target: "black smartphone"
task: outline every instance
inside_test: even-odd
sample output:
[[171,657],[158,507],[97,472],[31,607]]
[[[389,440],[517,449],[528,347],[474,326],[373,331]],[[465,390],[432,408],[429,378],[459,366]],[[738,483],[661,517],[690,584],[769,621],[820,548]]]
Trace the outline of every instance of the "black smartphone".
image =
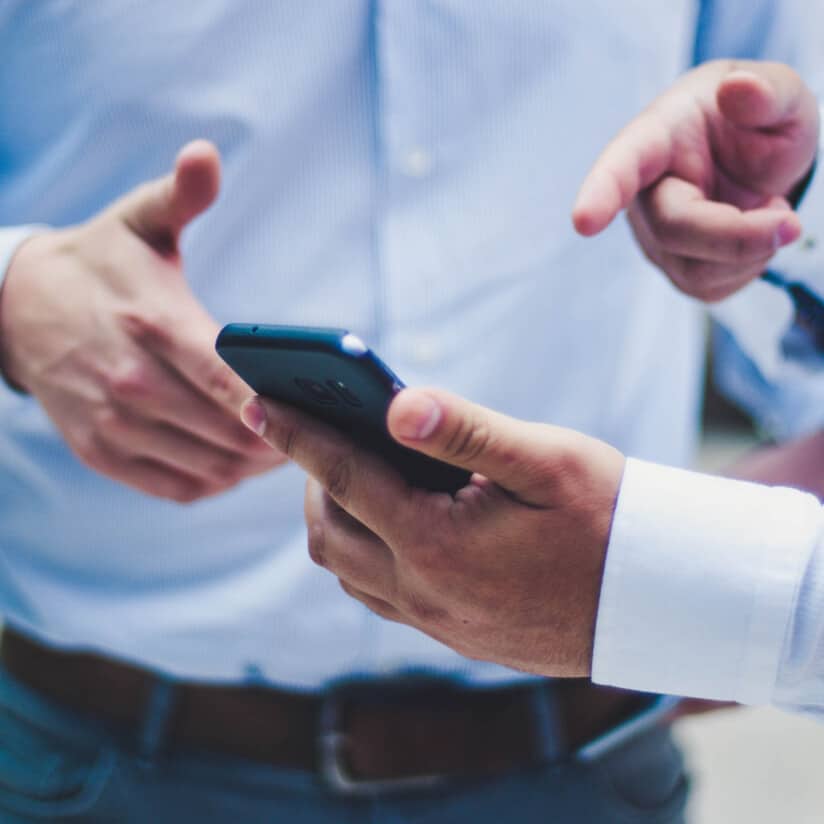
[[341,329],[243,324],[229,324],[222,329],[216,341],[216,351],[236,373],[260,395],[292,405],[332,425],[359,444],[374,451],[395,467],[410,484],[433,491],[455,492],[468,483],[470,473],[400,445],[389,434],[386,423],[387,410],[392,399],[405,385],[357,336]]

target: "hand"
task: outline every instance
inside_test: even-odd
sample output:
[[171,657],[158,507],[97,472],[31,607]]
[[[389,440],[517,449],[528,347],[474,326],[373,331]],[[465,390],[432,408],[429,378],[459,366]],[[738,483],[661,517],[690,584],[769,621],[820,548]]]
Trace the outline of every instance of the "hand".
[[625,208],[635,236],[645,253],[683,292],[706,301],[721,300],[761,274],[777,249],[799,238],[802,227],[787,198],[812,166],[818,143],[818,107],[814,96],[794,71],[782,64],[724,60],[706,63],[686,74],[619,133],[597,161],[582,185],[572,214],[577,231],[587,236],[599,233]]
[[219,327],[194,297],[184,277],[178,239],[185,226],[213,202],[219,190],[220,159],[212,145],[199,140],[183,148],[171,175],[142,185],[83,225],[36,235],[21,246],[8,269],[0,304],[3,364],[8,379],[37,398],[77,456],[96,471],[153,495],[184,502],[224,490],[248,475],[259,473],[285,460],[270,451],[238,422],[239,408],[253,393],[216,355],[213,344]]
[[604,443],[569,430],[517,421],[440,391],[406,389],[395,398],[387,415],[390,432],[401,443],[477,473],[455,497],[411,488],[381,459],[356,447],[335,431],[294,409],[259,399],[244,407],[243,420],[275,448],[285,452],[309,473],[305,503],[310,556],[337,576],[346,591],[385,618],[414,626],[468,657],[485,659],[544,675],[581,676],[590,674],[594,626],[605,554],[624,457]]

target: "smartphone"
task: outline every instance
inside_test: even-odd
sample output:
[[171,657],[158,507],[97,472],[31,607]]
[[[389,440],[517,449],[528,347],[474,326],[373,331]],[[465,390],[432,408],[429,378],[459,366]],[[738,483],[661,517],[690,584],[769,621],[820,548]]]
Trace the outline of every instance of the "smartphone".
[[389,434],[386,423],[387,410],[392,399],[405,385],[357,336],[343,329],[243,324],[229,324],[222,329],[216,341],[216,350],[226,363],[261,396],[292,405],[337,428],[358,444],[375,452],[396,468],[411,485],[433,491],[454,493],[468,483],[471,473],[400,445]]

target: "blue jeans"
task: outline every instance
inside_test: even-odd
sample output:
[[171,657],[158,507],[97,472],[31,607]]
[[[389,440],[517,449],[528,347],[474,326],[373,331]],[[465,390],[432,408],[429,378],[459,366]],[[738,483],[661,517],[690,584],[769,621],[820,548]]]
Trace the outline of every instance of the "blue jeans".
[[506,820],[507,824],[589,824],[648,822],[673,824],[684,821],[687,785],[681,756],[664,728],[648,732],[590,765],[572,762],[532,768],[492,779],[455,781],[434,790],[370,798],[352,798],[335,795],[314,775],[217,755],[171,755],[163,753],[162,726],[163,701],[154,703],[145,720],[142,742],[127,739],[115,729],[93,723],[39,696],[0,669],[0,822],[134,822],[138,824],[278,824],[481,824]]

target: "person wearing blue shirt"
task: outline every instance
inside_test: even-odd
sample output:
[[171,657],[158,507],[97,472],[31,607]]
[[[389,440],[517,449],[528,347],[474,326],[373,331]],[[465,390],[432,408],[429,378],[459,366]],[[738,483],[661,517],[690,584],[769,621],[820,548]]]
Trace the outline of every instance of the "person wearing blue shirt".
[[[824,707],[824,537],[823,431],[757,450],[737,464],[733,474],[762,485],[706,476],[625,457],[610,445],[563,428],[519,422],[438,390],[406,389],[390,405],[387,425],[397,441],[478,474],[453,498],[408,488],[391,468],[305,416],[262,399],[246,403],[242,413],[247,425],[276,448],[281,447],[311,474],[305,503],[312,559],[340,577],[344,590],[385,618],[420,628],[463,654],[550,676],[591,676],[600,683],[743,703],[770,703],[820,717]],[[797,201],[810,180],[819,141],[819,105],[798,76],[780,63],[708,62],[685,76],[622,131],[602,154],[582,186],[574,211],[575,225],[586,234],[598,234],[624,207],[645,253],[685,292],[713,301],[738,291],[766,271],[785,232],[797,236],[798,218],[780,192]],[[791,282],[797,317],[784,331],[789,362],[801,352],[806,368],[821,367],[824,306],[821,272],[811,286]],[[789,282],[769,271],[771,282]]]
[[[701,58],[753,56],[793,64],[806,78],[807,2],[714,3],[699,10],[693,0],[487,3],[332,0],[297,5],[257,2],[121,3],[6,3],[0,11],[0,273],[0,352],[8,386],[0,390],[0,606],[5,624],[0,652],[0,810],[7,821],[480,821],[508,815],[523,821],[683,820],[687,781],[666,727],[633,726],[655,699],[578,680],[558,682],[470,659],[402,624],[380,620],[314,567],[306,551],[302,470],[243,427],[238,414],[251,393],[214,355],[214,337],[222,322],[241,321],[347,327],[374,346],[408,384],[437,383],[510,415],[570,427],[640,459],[686,466],[695,445],[702,373],[703,313],[644,260],[626,225],[616,222],[592,241],[576,238],[568,213],[588,166],[609,137],[682,73],[700,44]],[[773,208],[764,230],[791,246],[801,227],[790,210]],[[725,317],[748,357],[764,342],[743,311]],[[803,208],[817,203],[814,179]]]

